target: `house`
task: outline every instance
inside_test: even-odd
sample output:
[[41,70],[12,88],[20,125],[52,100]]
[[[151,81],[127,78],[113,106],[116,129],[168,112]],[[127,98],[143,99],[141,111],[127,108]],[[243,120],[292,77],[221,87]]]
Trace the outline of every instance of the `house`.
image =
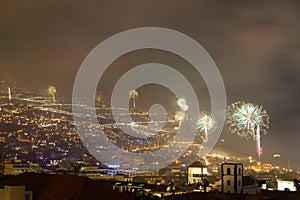
[[196,161],[187,167],[187,178],[188,184],[201,183],[203,182],[204,178],[206,178],[208,173],[207,168],[207,166],[206,166],[199,161]]
[[297,188],[294,180],[289,179],[285,178],[278,178],[277,181],[277,189],[280,191],[297,191]]

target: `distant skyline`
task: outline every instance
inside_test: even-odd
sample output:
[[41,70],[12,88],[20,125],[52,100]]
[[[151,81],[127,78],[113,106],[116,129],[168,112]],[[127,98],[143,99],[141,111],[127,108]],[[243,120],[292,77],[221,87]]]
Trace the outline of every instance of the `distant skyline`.
[[[129,2],[117,1],[56,1],[36,1],[32,0],[24,2],[12,1],[3,2],[0,11],[0,75],[4,74],[16,80],[18,86],[28,88],[45,88],[49,85],[55,85],[57,89],[57,94],[70,98],[76,73],[86,55],[99,43],[109,37],[122,31],[133,28],[149,26],[170,28],[186,34],[199,42],[209,53],[217,65],[223,77],[227,95],[228,104],[238,100],[247,101],[264,106],[270,117],[270,128],[267,135],[262,137],[263,152],[262,161],[273,162],[273,154],[280,153],[282,165],[290,161],[293,168],[300,169],[300,157],[298,153],[300,141],[299,131],[300,117],[300,95],[299,91],[300,85],[300,2],[296,1],[204,1],[194,0],[180,3],[169,0],[163,1],[156,0],[150,1],[142,1],[134,0]],[[255,156],[255,145],[253,141],[242,140],[238,136],[229,134],[225,126],[221,138],[225,142],[219,142],[215,149]],[[131,63],[138,63],[134,56],[119,61],[116,65],[122,66]],[[109,75],[117,77],[119,72],[112,70]]]

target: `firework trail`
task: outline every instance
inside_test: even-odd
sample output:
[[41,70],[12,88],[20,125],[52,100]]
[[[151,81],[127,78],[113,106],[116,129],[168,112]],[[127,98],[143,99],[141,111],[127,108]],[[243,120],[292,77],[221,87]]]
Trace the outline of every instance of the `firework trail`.
[[227,119],[227,123],[231,132],[236,134],[243,138],[253,137],[256,143],[256,150],[259,158],[259,160],[262,154],[261,139],[261,134],[266,135],[269,127],[269,119],[268,115],[265,110],[261,106],[255,105],[251,103],[238,102],[231,104],[228,108]]
[[182,121],[183,121],[185,117],[185,113],[182,111],[177,111],[174,116],[175,121],[178,121],[179,123],[179,127],[181,127]]
[[130,98],[132,99],[133,104],[133,108],[135,111],[136,107],[136,103],[135,100],[138,96],[138,92],[135,90],[130,90],[129,93]]
[[185,117],[187,120],[188,116],[187,117],[186,112],[189,108],[189,107],[186,103],[186,99],[181,97],[182,98],[179,98],[176,102],[178,106],[179,106],[181,111],[179,111],[183,114],[183,118],[181,121],[180,119],[180,124],[181,126],[181,122],[184,120]]
[[56,99],[55,96],[56,92],[57,92],[55,87],[53,86],[49,86],[48,89],[48,94],[52,96],[52,102],[55,103],[56,103]]
[[202,112],[198,118],[196,122],[196,131],[197,129],[200,133],[204,133],[205,135],[205,136],[203,140],[205,142],[209,141],[208,140],[208,136],[210,132],[211,133],[216,127],[216,120],[210,115],[203,112]]
[[12,97],[11,93],[11,89],[12,88],[8,87],[8,100],[11,101]]
[[179,98],[177,101],[177,105],[182,109],[180,110],[184,112],[187,111],[189,107],[188,106],[186,103],[186,100],[184,98]]

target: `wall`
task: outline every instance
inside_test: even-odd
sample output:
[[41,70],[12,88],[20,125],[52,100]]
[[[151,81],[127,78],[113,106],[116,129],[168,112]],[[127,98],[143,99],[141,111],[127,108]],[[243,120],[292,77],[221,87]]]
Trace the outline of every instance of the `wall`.
[[225,163],[223,164],[222,165],[222,191],[227,193],[242,193],[243,185],[242,186],[243,178],[243,165],[241,164],[229,163]]
[[188,167],[188,183],[192,184],[195,183],[201,182],[202,179],[207,176],[207,168],[195,167]]
[[24,200],[25,192],[25,186],[5,186],[4,189],[0,189],[0,199],[3,200]]
[[283,191],[287,188],[288,190],[293,191],[297,191],[293,181],[278,181],[278,190]]

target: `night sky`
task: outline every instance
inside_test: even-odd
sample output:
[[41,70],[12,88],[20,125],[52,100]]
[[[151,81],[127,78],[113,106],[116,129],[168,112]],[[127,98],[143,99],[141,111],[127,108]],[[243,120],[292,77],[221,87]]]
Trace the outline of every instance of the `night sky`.
[[[58,94],[67,97],[71,96],[72,88],[76,73],[86,55],[98,44],[110,36],[131,28],[152,26],[170,28],[186,34],[199,42],[209,53],[217,65],[223,77],[226,89],[228,103],[240,100],[248,101],[264,106],[271,118],[271,124],[268,135],[262,137],[263,151],[262,161],[274,162],[272,155],[276,153],[281,154],[281,164],[286,166],[289,160],[291,165],[296,169],[300,169],[299,147],[300,143],[299,129],[300,119],[300,91],[300,1],[197,1],[154,0],[148,1],[134,0],[128,1],[104,0],[84,1],[51,0],[37,1],[28,1],[2,1],[0,9],[0,75],[15,79],[18,86],[28,88],[46,88],[50,84],[57,86]],[[247,141],[228,133],[225,128],[221,137],[224,141],[217,144],[216,149],[247,156],[251,155],[255,156],[255,143],[251,140]]]

